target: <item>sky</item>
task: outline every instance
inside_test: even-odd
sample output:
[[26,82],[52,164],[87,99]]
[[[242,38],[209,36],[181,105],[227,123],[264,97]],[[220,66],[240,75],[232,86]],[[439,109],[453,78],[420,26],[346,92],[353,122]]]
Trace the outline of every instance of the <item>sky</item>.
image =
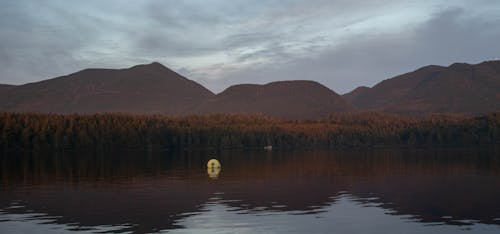
[[217,93],[234,84],[253,83],[262,84],[279,80],[315,80],[341,94],[363,85],[370,87],[383,80],[431,64],[447,66],[455,62],[478,63],[500,57],[500,0],[420,0],[416,1],[388,0],[230,0],[152,0],[130,1],[108,0],[0,0],[0,84],[23,84],[68,74],[87,68],[122,68],[157,61],[188,78],[196,81]]

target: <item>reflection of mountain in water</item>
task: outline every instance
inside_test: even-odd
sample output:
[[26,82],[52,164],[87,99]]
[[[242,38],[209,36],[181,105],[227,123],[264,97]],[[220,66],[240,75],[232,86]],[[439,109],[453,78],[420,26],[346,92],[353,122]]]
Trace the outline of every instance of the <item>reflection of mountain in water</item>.
[[[216,197],[219,202],[242,212],[283,211],[296,211],[300,213],[315,213],[336,200],[339,194],[347,193],[367,204],[375,202],[397,214],[411,215],[422,222],[444,222],[448,224],[462,224],[458,220],[477,220],[483,223],[500,224],[500,214],[498,197],[500,197],[500,159],[495,152],[464,150],[379,150],[366,152],[352,151],[308,152],[226,152],[218,157],[224,166],[217,180],[208,179],[205,163],[208,158],[204,152],[164,154],[121,153],[76,155],[17,155],[3,156],[1,162],[1,173],[0,208],[9,213],[40,213],[57,217],[54,222],[86,227],[105,225],[130,225],[128,230],[140,233],[174,228],[181,218],[203,212],[204,206]],[[9,209],[13,201],[19,204]]]

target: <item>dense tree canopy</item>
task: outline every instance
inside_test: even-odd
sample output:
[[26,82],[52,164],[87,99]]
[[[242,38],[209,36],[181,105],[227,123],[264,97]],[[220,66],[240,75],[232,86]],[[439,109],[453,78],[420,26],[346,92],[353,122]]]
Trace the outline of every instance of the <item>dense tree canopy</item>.
[[102,149],[113,148],[171,149],[186,148],[260,148],[270,144],[276,148],[318,148],[396,146],[437,146],[500,144],[500,112],[478,117],[470,117],[455,115],[401,116],[370,112],[366,113],[336,114],[322,120],[297,121],[277,119],[256,115],[221,115],[174,117],[158,115],[102,114],[84,115],[35,114],[27,113],[0,113],[0,148],[7,150],[17,149],[32,150],[80,148]]

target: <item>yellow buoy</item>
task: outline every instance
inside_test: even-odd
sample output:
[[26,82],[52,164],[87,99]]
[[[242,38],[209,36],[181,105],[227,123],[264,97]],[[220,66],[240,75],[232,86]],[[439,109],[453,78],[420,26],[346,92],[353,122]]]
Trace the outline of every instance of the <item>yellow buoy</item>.
[[217,179],[220,173],[221,169],[219,166],[219,168],[211,167],[213,168],[207,168],[207,173],[209,177],[209,178],[213,179]]
[[219,161],[215,159],[210,159],[207,163],[207,174],[208,174],[210,178],[215,179],[217,178],[221,170],[221,165]]
[[207,163],[207,168],[221,168],[221,165],[219,161],[215,159],[210,159]]

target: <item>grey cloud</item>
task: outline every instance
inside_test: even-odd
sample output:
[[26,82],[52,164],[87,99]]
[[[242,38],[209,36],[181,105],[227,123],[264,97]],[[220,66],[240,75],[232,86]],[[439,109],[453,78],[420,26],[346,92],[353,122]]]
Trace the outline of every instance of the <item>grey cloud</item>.
[[232,48],[243,47],[247,46],[251,46],[259,44],[263,42],[267,42],[275,40],[280,37],[276,34],[271,32],[247,32],[243,33],[237,33],[227,36],[222,42],[223,45]]
[[[151,1],[147,4],[146,11],[146,16],[152,19],[153,22],[158,26],[166,26],[180,30],[184,30],[188,28],[198,27],[202,27],[206,25],[216,26],[225,22],[225,19],[222,15],[215,11],[210,11],[205,7],[200,7],[200,4],[196,4],[192,1]],[[205,6],[202,3],[201,6]]]
[[500,38],[500,16],[488,20],[475,16],[468,16],[466,9],[453,8],[446,10],[429,21],[426,27],[420,28],[415,39],[416,43],[420,48],[415,48],[414,53],[420,58],[419,63],[428,62],[440,63],[463,62],[478,62],[485,59],[497,57],[500,53],[500,48],[494,38]]
[[[312,4],[308,1],[233,1],[229,4],[225,1],[147,1],[140,2],[106,1],[69,2],[65,1],[0,1],[1,54],[2,62],[0,66],[3,72],[2,82],[19,83],[60,75],[90,66],[127,66],[136,61],[159,60],[174,61],[176,57],[196,57],[224,51],[230,56],[235,56],[235,62],[259,57],[285,56],[284,47],[278,43],[287,37],[281,31],[285,27],[299,27],[292,24],[308,18],[326,5],[342,9],[348,1],[316,1]],[[240,52],[243,48],[260,45],[266,48],[252,53]],[[103,50],[115,50],[115,57]]]
[[242,83],[265,83],[276,80],[303,79],[317,80],[340,93],[345,93],[361,85],[371,86],[380,81],[430,64],[448,65],[454,62],[464,62],[475,63],[494,58],[500,56],[500,48],[497,41],[492,38],[500,38],[500,19],[486,19],[470,16],[466,9],[453,8],[442,11],[436,14],[429,20],[415,29],[411,29],[398,34],[383,34],[375,36],[362,36],[356,37],[339,47],[325,51],[318,56],[310,58],[297,58],[283,64],[265,64],[258,67],[253,67],[228,73],[216,84],[210,86],[214,91],[219,91],[231,84]]
[[263,48],[252,52],[246,53],[248,52],[242,52],[235,56],[237,62],[244,62],[250,60],[257,60],[261,58],[265,58],[265,59],[270,61],[275,64],[278,64],[287,60],[286,57],[290,57],[294,56],[287,52],[286,46],[285,46],[278,42],[271,42],[263,46]]
[[[144,54],[164,53],[170,56],[189,56],[204,55],[216,52],[225,51],[231,55],[239,56],[238,49],[243,49],[253,46],[263,46],[268,47],[281,41],[293,39],[294,35],[288,35],[292,33],[300,33],[307,21],[317,16],[319,10],[324,14],[341,13],[343,8],[350,8],[360,4],[353,4],[349,1],[306,1],[290,0],[288,1],[267,1],[263,2],[249,1],[232,1],[230,5],[225,1],[212,1],[207,4],[199,4],[183,1],[155,1],[149,2],[146,14],[152,21],[150,30],[146,30],[142,35],[132,35],[132,38],[136,37],[137,52]],[[196,40],[187,40],[178,37],[184,37],[190,35]],[[235,61],[241,61],[249,56],[245,56]],[[219,40],[213,40],[217,36],[221,36]],[[292,32],[283,32],[287,30]]]
[[[246,0],[224,1],[179,1],[91,1],[79,2],[57,1],[0,1],[0,83],[22,83],[61,75],[89,67],[123,67],[155,60],[167,64],[175,64],[172,68],[193,79],[200,81],[217,92],[233,83],[263,83],[275,80],[294,79],[311,79],[319,81],[339,92],[346,92],[359,85],[372,85],[382,79],[429,64],[448,64],[456,61],[477,62],[490,57],[499,57],[495,39],[499,38],[498,13],[483,18],[480,14],[471,15],[468,8],[454,8],[441,12],[421,26],[409,28],[403,32],[357,33],[335,41],[327,35],[331,29],[348,31],[350,25],[365,21],[374,15],[384,14],[388,11],[435,1],[413,1],[402,3],[396,0],[372,1],[326,0],[250,1]],[[214,60],[212,64],[176,64],[180,58],[188,62],[202,56],[208,58],[223,53],[230,61]],[[494,5],[495,1],[482,0],[479,5]]]
[[[72,38],[65,38],[61,33],[60,28],[50,25],[49,22],[38,20],[29,14],[24,14],[22,7],[15,5],[8,9],[7,16],[1,16],[9,17],[9,21],[1,21],[0,28],[2,32],[0,38],[1,41],[0,50],[2,61],[2,75],[8,78],[17,78],[21,81],[25,81],[34,76],[42,77],[49,74],[44,71],[51,69],[56,70],[66,62],[70,63],[73,62],[71,53],[71,49],[80,46],[82,42],[78,37]],[[21,11],[19,14],[15,11]]]
[[97,62],[84,59],[80,53],[84,52],[96,44],[109,44],[103,37],[103,32],[114,30],[116,26],[106,22],[91,12],[83,14],[77,10],[79,6],[71,7],[65,4],[69,3],[50,1],[11,1],[15,4],[1,2],[2,7],[0,11],[0,57],[1,61],[0,66],[2,73],[1,82],[19,84],[62,75],[88,67]]

